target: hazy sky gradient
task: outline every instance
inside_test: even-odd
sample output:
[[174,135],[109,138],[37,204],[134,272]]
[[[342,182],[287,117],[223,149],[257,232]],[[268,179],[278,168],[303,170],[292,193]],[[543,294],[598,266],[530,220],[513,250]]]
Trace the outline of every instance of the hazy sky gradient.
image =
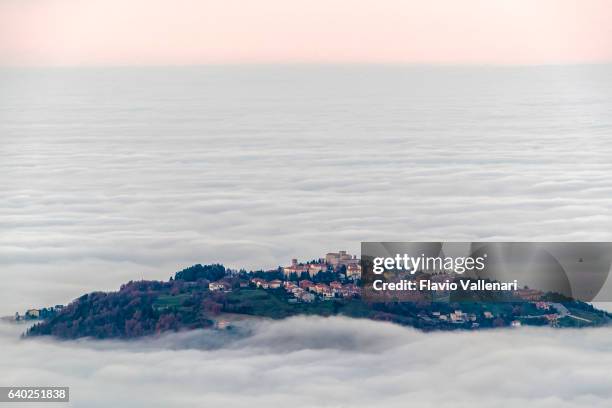
[[383,63],[482,63],[505,64],[574,63],[612,61],[612,8],[608,0],[376,0],[351,1],[347,0],[262,0],[256,1],[158,0],[0,0],[0,65],[97,65],[239,63],[348,63],[352,62]]

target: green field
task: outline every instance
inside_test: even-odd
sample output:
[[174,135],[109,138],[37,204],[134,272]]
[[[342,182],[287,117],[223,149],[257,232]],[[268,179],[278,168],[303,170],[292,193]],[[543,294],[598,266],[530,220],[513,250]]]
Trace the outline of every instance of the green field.
[[183,304],[185,300],[191,296],[188,294],[180,294],[178,295],[162,295],[157,298],[153,303],[153,308],[157,310],[162,310],[170,308],[179,308]]

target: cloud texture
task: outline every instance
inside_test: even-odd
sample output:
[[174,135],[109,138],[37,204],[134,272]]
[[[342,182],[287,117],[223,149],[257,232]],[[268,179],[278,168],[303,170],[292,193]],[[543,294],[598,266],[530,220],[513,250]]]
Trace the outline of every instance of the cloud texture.
[[222,262],[232,267],[269,268],[287,263],[292,256],[310,260],[331,250],[346,249],[357,254],[361,240],[612,240],[612,146],[608,140],[612,129],[612,70],[607,66],[517,68],[311,67],[203,67],[167,69],[7,70],[0,72],[0,272],[0,315],[31,307],[67,302],[86,291],[113,289],[129,279],[165,279],[176,270],[197,262]]
[[609,407],[612,399],[610,366],[612,362],[611,329],[564,330],[532,329],[453,333],[424,333],[386,323],[338,318],[312,318],[300,317],[282,321],[251,323],[250,336],[218,344],[215,333],[200,331],[168,335],[158,339],[139,342],[98,342],[86,340],[66,342],[39,340],[18,341],[15,337],[17,328],[1,324],[0,381],[4,384],[53,384],[71,386],[72,407],[166,407],[170,406],[249,407],[285,406],[304,407],[406,407],[509,407],[526,406],[540,408]]
[[[612,144],[612,70],[606,66],[517,68],[313,67],[224,67],[160,69],[3,70],[0,78],[0,315],[72,300],[86,291],[112,289],[131,279],[165,279],[176,270],[194,263],[222,262],[231,267],[266,268],[285,263],[294,256],[310,259],[340,248],[356,253],[362,240],[612,240]],[[612,399],[610,329],[571,331],[534,330],[425,334],[387,324],[353,320],[297,318],[281,322],[264,322],[243,328],[247,337],[197,331],[130,343],[18,341],[22,327],[0,325],[0,384],[71,385],[74,407],[262,406],[395,407],[534,407],[538,408],[609,407]]]

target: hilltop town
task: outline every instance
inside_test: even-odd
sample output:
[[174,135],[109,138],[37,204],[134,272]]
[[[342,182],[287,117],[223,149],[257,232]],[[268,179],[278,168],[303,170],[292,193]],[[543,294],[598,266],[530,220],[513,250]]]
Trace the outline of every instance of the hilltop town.
[[426,330],[474,329],[497,327],[516,327],[524,325],[549,325],[555,327],[578,327],[608,324],[610,316],[588,304],[525,288],[513,292],[509,301],[499,302],[453,301],[447,296],[438,297],[433,301],[426,301],[420,298],[410,302],[387,301],[383,302],[372,302],[362,297],[360,260],[344,250],[327,254],[322,258],[304,262],[293,259],[289,265],[270,270],[251,271],[228,269],[221,265],[195,265],[178,272],[167,281],[133,281],[123,285],[117,292],[95,292],[82,296],[66,306],[59,305],[41,309],[30,309],[23,315],[16,314],[15,319],[38,321],[27,331],[29,336],[52,335],[64,338],[90,337],[101,338],[130,338],[171,331],[201,328],[229,329],[233,325],[223,317],[229,314],[254,316],[278,319],[300,314],[325,316],[338,315],[389,321]]

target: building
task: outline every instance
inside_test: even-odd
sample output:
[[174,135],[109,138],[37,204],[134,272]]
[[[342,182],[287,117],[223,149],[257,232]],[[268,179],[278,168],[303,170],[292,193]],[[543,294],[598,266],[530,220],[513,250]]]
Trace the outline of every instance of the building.
[[308,289],[315,292],[319,294],[323,294],[323,292],[330,291],[332,290],[326,284],[322,283],[318,283]]
[[312,281],[306,280],[301,280],[299,283],[299,287],[305,290],[307,290],[311,287],[315,285],[314,284]]
[[224,281],[215,281],[217,282],[213,282],[209,283],[209,290],[212,291],[230,291],[232,286],[228,283]]
[[294,289],[298,287],[294,282],[289,281],[285,281],[283,284],[284,288],[288,291],[292,291]]
[[340,251],[336,253],[327,253],[325,256],[325,263],[332,266],[335,269],[341,266],[345,266],[347,267],[352,264],[355,265],[359,265],[360,262],[355,255],[351,255],[344,251]]
[[310,276],[313,276],[319,273],[319,272],[323,272],[327,271],[327,264],[323,263],[313,263],[307,265],[308,267],[308,272]]
[[361,265],[352,263],[346,266],[346,275],[347,279],[356,280],[361,279]]
[[465,320],[465,314],[460,310],[456,310],[452,313],[450,313],[450,320],[454,323],[463,323]]
[[353,297],[357,296],[361,294],[361,289],[355,285],[353,284],[346,284],[348,285],[343,285],[339,291],[337,292],[343,297]]
[[292,259],[290,266],[283,267],[283,272],[286,277],[290,276],[291,274],[295,274],[299,277],[304,273],[308,273],[309,276],[313,276],[323,271],[327,271],[327,264],[323,262],[313,263],[309,263],[305,264],[299,263],[297,259]]
[[283,272],[286,277],[290,276],[291,274],[295,274],[299,277],[303,272],[309,273],[309,267],[308,265],[300,264],[297,259],[292,259],[291,264],[291,265],[283,268]]
[[271,289],[278,289],[282,287],[283,282],[280,280],[276,279],[269,282],[268,287]]
[[215,321],[214,327],[219,330],[222,330],[230,328],[231,326],[230,322],[227,320],[222,320],[224,319]]
[[309,303],[314,301],[315,299],[315,295],[311,293],[305,292],[301,294],[299,298],[304,302]]
[[329,284],[330,288],[334,290],[338,290],[342,288],[342,284],[341,283],[337,281],[334,281]]
[[37,309],[28,309],[25,314],[25,318],[36,319],[38,319],[40,316],[40,311]]
[[256,285],[257,289],[258,288],[268,289],[269,285],[267,281],[263,279],[259,278],[254,278],[250,280],[252,281],[251,282]]

